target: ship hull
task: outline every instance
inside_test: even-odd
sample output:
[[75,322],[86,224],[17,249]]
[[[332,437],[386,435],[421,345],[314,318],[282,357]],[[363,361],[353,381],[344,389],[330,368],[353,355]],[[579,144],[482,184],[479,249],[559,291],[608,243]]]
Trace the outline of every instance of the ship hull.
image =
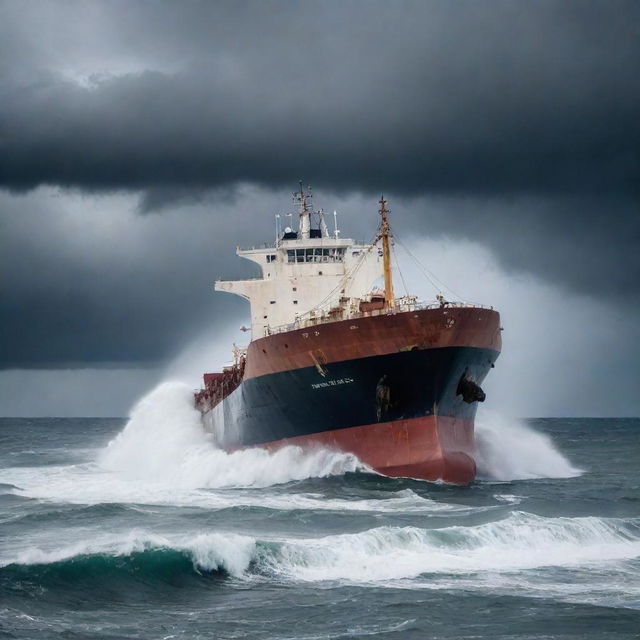
[[474,457],[474,431],[473,420],[434,415],[429,416],[378,423],[288,438],[261,446],[273,450],[289,445],[299,446],[309,450],[324,448],[352,453],[374,471],[390,477],[403,477],[459,484],[468,484],[475,478],[476,468]]
[[322,327],[323,334],[299,330],[257,340],[250,347],[245,378],[234,391],[214,407],[203,413],[203,423],[221,447],[229,451],[256,446],[272,449],[288,445],[308,447],[322,446],[355,454],[364,464],[385,475],[444,481],[463,484],[472,481],[475,474],[473,426],[477,403],[460,393],[462,379],[480,385],[500,353],[499,314],[489,310],[475,309],[437,310],[373,317],[357,323],[338,322]]

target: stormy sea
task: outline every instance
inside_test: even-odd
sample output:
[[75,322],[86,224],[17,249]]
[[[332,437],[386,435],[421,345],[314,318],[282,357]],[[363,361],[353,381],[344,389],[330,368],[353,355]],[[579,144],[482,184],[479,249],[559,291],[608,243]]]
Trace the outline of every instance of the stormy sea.
[[0,428],[0,636],[4,638],[186,638],[311,639],[367,638],[616,639],[640,637],[640,419],[506,419],[480,409],[477,425],[479,479],[467,487],[380,477],[350,456],[321,450],[307,453],[291,447],[271,455],[261,450],[223,453],[203,433],[187,387],[169,382],[142,399],[128,419],[1,419]]

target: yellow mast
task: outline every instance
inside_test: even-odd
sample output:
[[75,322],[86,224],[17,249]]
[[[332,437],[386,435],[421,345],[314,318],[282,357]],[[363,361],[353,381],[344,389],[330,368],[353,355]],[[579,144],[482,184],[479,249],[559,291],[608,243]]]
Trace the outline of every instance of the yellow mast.
[[390,309],[394,309],[395,301],[393,287],[389,241],[390,233],[388,217],[389,210],[386,207],[387,202],[381,195],[380,203],[381,226],[380,235],[383,245],[383,263],[385,291],[385,308]]

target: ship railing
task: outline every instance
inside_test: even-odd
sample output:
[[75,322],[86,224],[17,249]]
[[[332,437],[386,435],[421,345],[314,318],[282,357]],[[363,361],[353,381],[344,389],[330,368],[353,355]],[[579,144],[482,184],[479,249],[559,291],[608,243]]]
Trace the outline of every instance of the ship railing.
[[380,309],[368,311],[359,311],[355,312],[346,310],[342,313],[331,314],[327,313],[310,317],[300,318],[291,323],[266,328],[266,336],[340,321],[387,315],[392,315],[409,311],[417,311],[433,309],[462,308],[488,309],[493,311],[493,306],[464,302],[424,303],[416,300],[408,301],[397,299],[394,309]]
[[233,283],[237,282],[256,281],[260,281],[265,279],[261,277],[253,277],[251,278],[244,278],[241,280],[224,280],[218,279],[214,282],[228,283],[230,282]]
[[277,248],[273,243],[269,243],[265,242],[266,243],[261,243],[256,245],[243,247],[238,245],[237,250],[242,251],[251,251],[256,250],[271,249],[276,250]]
[[[279,240],[277,244],[266,242],[250,246],[236,246],[237,251],[245,252],[246,251],[271,250],[275,251],[281,246],[282,242],[288,243],[288,240]],[[339,238],[338,244],[347,240],[353,243],[352,247],[367,247],[371,245],[371,243],[363,239],[357,240]],[[328,238],[315,238],[303,239],[307,244],[322,245],[322,241],[326,240],[330,240],[332,241],[331,245],[335,244],[336,239],[333,237]],[[299,243],[303,238],[299,238],[294,241],[290,241]]]

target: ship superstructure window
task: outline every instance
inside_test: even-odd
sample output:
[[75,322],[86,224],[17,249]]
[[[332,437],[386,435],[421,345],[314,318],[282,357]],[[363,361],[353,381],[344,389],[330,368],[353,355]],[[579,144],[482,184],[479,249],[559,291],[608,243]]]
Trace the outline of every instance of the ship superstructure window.
[[289,263],[316,263],[341,262],[344,260],[345,248],[307,248],[305,249],[293,249],[287,250],[287,259]]
[[275,262],[276,260],[276,255],[274,254],[270,254],[266,256],[266,259],[267,263]]

